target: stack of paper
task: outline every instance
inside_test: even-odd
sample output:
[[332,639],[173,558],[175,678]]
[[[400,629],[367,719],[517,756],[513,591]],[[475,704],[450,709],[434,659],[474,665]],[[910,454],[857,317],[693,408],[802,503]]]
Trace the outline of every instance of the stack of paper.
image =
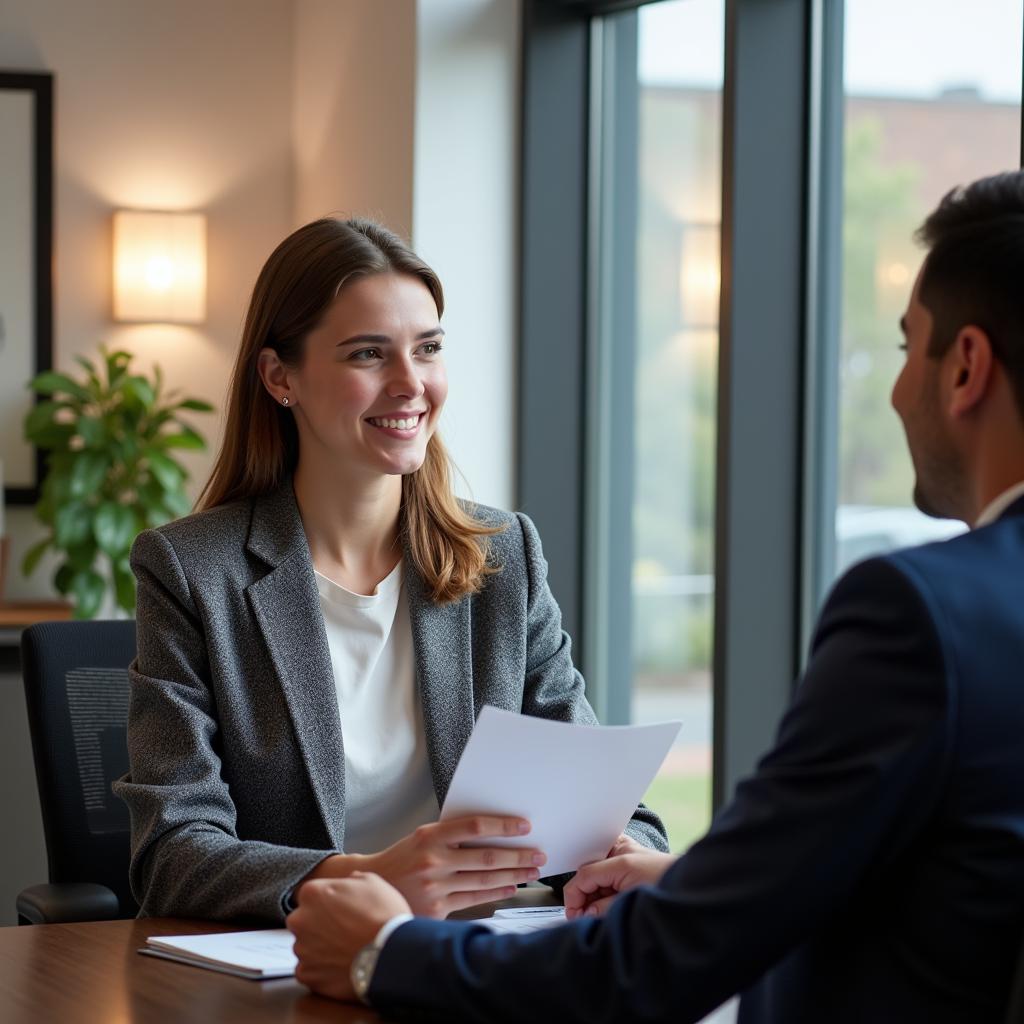
[[531,907],[509,908],[497,910],[491,918],[480,919],[475,922],[499,933],[528,933],[558,926],[566,922],[564,907]]
[[183,936],[153,936],[147,939],[147,945],[138,951],[145,954],[203,967],[254,980],[287,977],[294,974],[297,963],[293,950],[294,936],[285,928],[240,932]]

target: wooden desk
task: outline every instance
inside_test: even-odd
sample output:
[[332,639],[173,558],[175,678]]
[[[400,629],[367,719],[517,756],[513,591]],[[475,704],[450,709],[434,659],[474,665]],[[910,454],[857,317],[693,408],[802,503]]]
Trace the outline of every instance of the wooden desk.
[[137,954],[148,935],[206,933],[233,929],[204,922],[151,918],[138,920],[0,928],[0,1014],[6,1024],[164,1024],[192,1022],[287,1022],[294,1024],[328,1021],[350,1024],[377,1022],[381,1019],[371,1011],[315,996],[293,979],[254,981]]
[[[239,929],[225,925],[177,919],[150,918],[137,920],[0,928],[0,1019],[6,1024],[191,1024],[195,1022],[254,1024],[308,1024],[331,1021],[335,1024],[377,1024],[383,1019],[371,1010],[315,996],[293,979],[250,981],[213,971],[137,954],[147,937],[156,934],[196,934]],[[513,899],[479,907],[458,917],[488,917],[497,907],[513,905],[544,905],[554,902],[548,889],[527,889]]]

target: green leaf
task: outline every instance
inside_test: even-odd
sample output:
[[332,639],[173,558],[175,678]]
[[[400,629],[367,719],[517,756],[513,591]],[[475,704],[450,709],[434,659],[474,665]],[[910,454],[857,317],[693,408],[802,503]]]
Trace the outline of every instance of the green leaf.
[[69,394],[81,400],[88,401],[91,397],[88,389],[79,384],[67,375],[53,371],[44,371],[36,376],[30,383],[30,387],[39,394],[51,394],[57,392]]
[[53,401],[45,401],[36,404],[26,415],[24,423],[24,430],[27,438],[33,442],[43,432],[55,426],[60,425],[56,418],[58,412],[67,407],[65,403]]
[[75,572],[93,567],[99,549],[94,539],[90,536],[78,544],[68,549],[67,554],[67,563]]
[[102,349],[105,360],[107,372],[108,388],[112,391],[116,389],[120,381],[124,376],[133,356],[129,352],[122,350],[117,350],[110,353]]
[[136,602],[135,582],[128,558],[125,557],[112,562],[112,573],[116,597],[118,606],[129,612],[134,611]]
[[93,494],[98,491],[104,482],[109,468],[109,456],[103,451],[84,450],[76,454],[70,475],[70,491],[73,498],[83,498]]
[[127,553],[136,532],[135,517],[130,507],[107,501],[99,505],[93,516],[93,532],[100,549],[115,559]]
[[69,588],[75,599],[75,617],[79,619],[88,619],[94,617],[99,608],[106,588],[103,579],[94,569],[75,572]]
[[89,509],[83,504],[74,502],[58,505],[54,519],[54,534],[55,546],[64,551],[74,547],[86,540],[91,535],[91,519]]
[[72,439],[76,433],[73,424],[58,423],[54,422],[31,433],[26,432],[26,438],[44,451],[65,452],[69,451]]
[[22,572],[25,577],[30,576],[37,566],[43,555],[50,545],[52,541],[52,537],[48,537],[33,545],[25,555],[22,564]]
[[192,428],[182,425],[182,432],[162,435],[156,439],[156,443],[163,448],[175,448],[195,450],[203,450],[207,447],[204,438]]
[[214,406],[206,401],[194,398],[188,398],[176,404],[175,408],[184,409],[200,412],[213,412]]
[[150,448],[146,454],[151,474],[166,491],[173,491],[179,489],[182,482],[186,476],[185,470],[174,459]]
[[106,442],[108,435],[104,422],[96,417],[83,415],[78,418],[76,426],[78,435],[82,437],[86,447],[98,447]]
[[121,385],[122,392],[147,410],[155,403],[155,395],[151,386],[145,377],[137,376],[127,377]]
[[122,462],[134,462],[138,456],[139,452],[139,442],[137,437],[133,434],[127,434],[121,439],[119,452]]
[[60,566],[53,577],[53,583],[56,589],[62,594],[68,594],[74,575],[74,571],[70,565],[66,563]]

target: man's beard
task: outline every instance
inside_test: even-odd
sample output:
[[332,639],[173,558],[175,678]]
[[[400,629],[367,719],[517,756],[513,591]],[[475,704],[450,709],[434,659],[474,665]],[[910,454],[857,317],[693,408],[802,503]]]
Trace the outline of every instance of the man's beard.
[[967,490],[961,458],[947,439],[932,437],[929,452],[915,454],[914,461],[916,476],[913,494],[914,505],[923,513],[933,518],[964,519],[965,514]]

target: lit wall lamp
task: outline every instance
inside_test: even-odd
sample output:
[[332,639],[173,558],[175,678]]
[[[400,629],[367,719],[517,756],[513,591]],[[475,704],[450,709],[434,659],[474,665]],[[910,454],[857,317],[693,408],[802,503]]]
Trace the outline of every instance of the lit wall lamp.
[[206,230],[205,215],[196,213],[136,211],[123,210],[114,213],[113,232],[113,317],[117,321],[174,323],[202,323],[206,314]]

